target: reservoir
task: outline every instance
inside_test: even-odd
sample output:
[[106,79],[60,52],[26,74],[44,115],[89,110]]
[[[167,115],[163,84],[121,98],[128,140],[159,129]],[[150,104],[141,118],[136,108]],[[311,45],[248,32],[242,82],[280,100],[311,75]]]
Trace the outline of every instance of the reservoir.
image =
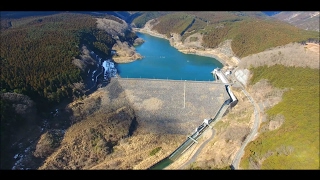
[[[135,78],[158,79],[180,80],[197,81],[215,81],[214,76],[211,72],[216,68],[222,68],[223,64],[214,58],[190,54],[185,54],[179,51],[175,48],[171,46],[168,40],[149,35],[144,33],[136,32],[137,35],[144,40],[144,43],[140,45],[135,47],[136,51],[143,56],[143,59],[137,60],[133,62],[127,63],[122,63],[116,64],[117,71],[119,75],[123,78]],[[167,157],[163,159],[159,162],[148,168],[148,169],[153,170],[159,170],[163,169],[172,163],[173,161]],[[152,85],[147,87],[156,87]],[[133,92],[141,92],[140,90]],[[171,112],[166,114],[172,114]],[[184,117],[179,119],[185,119]]]
[[165,39],[138,32],[135,33],[146,42],[140,45],[135,47],[137,52],[145,58],[129,63],[121,64],[117,64],[118,74],[123,78],[137,78],[160,79],[182,80],[205,81],[214,81],[215,79],[211,73],[213,69],[217,68],[222,68],[223,64],[214,58],[201,56],[190,54],[185,54],[179,51],[170,45],[169,41]]

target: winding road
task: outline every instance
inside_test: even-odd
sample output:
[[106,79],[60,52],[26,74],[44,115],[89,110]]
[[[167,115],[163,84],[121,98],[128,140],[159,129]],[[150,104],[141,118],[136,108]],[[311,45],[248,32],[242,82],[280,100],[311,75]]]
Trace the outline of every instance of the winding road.
[[[254,116],[255,118],[254,123],[252,129],[250,133],[242,144],[240,148],[236,154],[232,162],[231,167],[235,170],[240,169],[239,167],[240,161],[244,153],[244,149],[247,145],[253,139],[257,132],[260,124],[260,109],[258,105],[254,100],[250,94],[248,93],[244,87],[238,80],[234,75],[235,74],[234,72],[238,69],[235,69],[231,76],[237,86],[241,87],[242,91],[245,95],[250,101],[254,107]],[[213,128],[207,128],[210,129],[211,134],[209,138],[205,141],[197,148],[195,153],[190,157],[188,161],[184,163],[176,169],[183,169],[187,168],[190,164],[196,161],[196,159],[202,150],[207,144],[214,136],[215,132]]]
[[[254,114],[255,120],[252,129],[250,133],[242,144],[235,157],[231,165],[233,169],[239,169],[239,167],[240,161],[244,153],[244,149],[249,142],[252,141],[253,137],[255,136],[260,125],[260,109],[258,105],[250,95],[245,89],[244,87],[238,80],[234,75],[236,73],[232,73],[233,75],[233,80],[235,80],[237,84],[241,87],[242,91],[254,106]],[[233,71],[235,72],[237,69],[237,68]]]

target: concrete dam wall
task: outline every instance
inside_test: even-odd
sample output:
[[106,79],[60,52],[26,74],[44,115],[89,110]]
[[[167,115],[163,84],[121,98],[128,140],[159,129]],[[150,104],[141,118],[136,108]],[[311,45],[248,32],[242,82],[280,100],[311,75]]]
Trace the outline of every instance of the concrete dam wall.
[[182,134],[189,135],[202,123],[204,119],[210,119],[215,115],[225,101],[230,98],[227,92],[224,84],[215,83],[214,81],[196,81],[174,80],[141,79],[140,79],[112,78],[110,83],[106,88],[109,92],[109,94],[116,94],[121,93],[118,91],[124,92],[128,100],[132,105],[135,111],[140,133],[149,133],[151,132],[165,134]]

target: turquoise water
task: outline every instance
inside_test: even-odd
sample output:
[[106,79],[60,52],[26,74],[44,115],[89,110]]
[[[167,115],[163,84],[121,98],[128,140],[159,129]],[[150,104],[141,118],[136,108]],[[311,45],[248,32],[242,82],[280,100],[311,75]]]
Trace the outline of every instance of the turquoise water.
[[140,78],[161,79],[184,80],[207,81],[211,81],[215,80],[211,73],[216,67],[222,68],[223,64],[214,58],[182,53],[170,45],[168,40],[156,37],[143,33],[137,32],[137,35],[145,41],[144,43],[136,47],[136,51],[141,54],[144,58],[130,63],[122,64],[117,64],[118,74],[123,78]]
[[163,169],[172,163],[174,162],[171,160],[167,157],[168,158],[165,158],[158,163],[149,168],[148,170],[161,170]]

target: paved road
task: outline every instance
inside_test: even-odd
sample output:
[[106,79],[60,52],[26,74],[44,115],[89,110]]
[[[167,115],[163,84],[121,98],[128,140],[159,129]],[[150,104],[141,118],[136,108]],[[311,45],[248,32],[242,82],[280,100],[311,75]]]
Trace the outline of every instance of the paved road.
[[[234,170],[239,169],[239,167],[240,161],[244,153],[244,149],[246,146],[253,138],[256,134],[260,124],[260,109],[258,105],[254,100],[251,95],[247,92],[242,84],[233,76],[233,78],[231,79],[235,80],[237,86],[241,87],[242,91],[254,106],[254,112],[255,120],[250,134],[249,134],[244,142],[238,151],[231,165]],[[198,155],[202,150],[207,143],[214,137],[214,131],[212,128],[212,134],[210,138],[209,138],[204,142],[201,145],[188,161],[181,165],[178,169],[183,169],[195,161]],[[233,75],[235,74],[233,73],[232,73]],[[234,73],[236,70],[235,68],[235,70]]]
[[[233,78],[242,89],[242,91],[248,98],[253,105],[254,107],[254,113],[255,119],[254,124],[252,128],[251,132],[242,145],[238,151],[232,163],[233,168],[235,169],[239,169],[239,164],[242,157],[244,153],[244,149],[246,146],[253,138],[256,134],[259,126],[260,124],[260,110],[258,105],[250,95],[245,89],[241,83],[233,76]],[[234,73],[236,71],[235,69]],[[232,74],[234,74],[233,72]]]

